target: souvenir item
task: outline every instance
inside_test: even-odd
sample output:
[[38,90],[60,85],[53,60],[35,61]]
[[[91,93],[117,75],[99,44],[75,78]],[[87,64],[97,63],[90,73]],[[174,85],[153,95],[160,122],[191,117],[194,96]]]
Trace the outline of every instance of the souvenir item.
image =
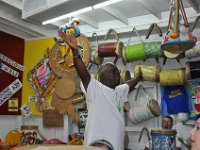
[[176,148],[176,130],[158,129],[153,129],[151,130],[152,144],[152,150],[175,150]]
[[[184,52],[194,47],[197,39],[196,38],[190,31],[189,29],[189,25],[184,8],[182,1],[183,0],[171,0],[170,13],[168,27],[166,34],[166,35],[161,46],[161,49],[175,54],[179,54]],[[185,23],[181,26],[185,26],[187,31],[187,39],[184,39],[180,33],[180,22],[182,18],[184,22]],[[180,12],[181,9],[181,14]]]
[[[150,99],[147,92],[141,84],[137,89],[135,99],[136,103],[134,104],[132,108],[129,109],[128,115],[132,123],[135,124],[140,123],[153,118],[156,117],[160,116],[160,108],[158,102],[154,99]],[[139,98],[138,99],[139,92],[142,88],[143,89],[145,93],[147,100],[145,98],[138,100]]]
[[6,141],[4,142],[10,145],[16,145],[20,144],[21,136],[21,135],[20,131],[16,130],[11,130],[13,131],[9,131],[6,136]]
[[180,68],[178,69],[162,70],[160,72],[160,84],[163,86],[180,85],[184,85],[186,83],[186,79],[185,70],[184,68]]
[[116,31],[113,29],[109,29],[105,37],[105,41],[106,41],[111,33],[114,33],[115,37],[117,41],[115,42],[108,42],[102,43],[98,45],[98,53],[100,57],[116,57],[114,62],[116,65],[117,60],[122,57],[123,48],[124,48],[123,42],[119,40],[119,36],[118,36]]
[[140,65],[136,65],[134,69],[134,76],[137,76],[139,72],[139,68],[141,68],[142,74],[143,81],[144,80],[146,81],[159,82],[159,78],[160,70],[161,70],[160,66],[154,66]]

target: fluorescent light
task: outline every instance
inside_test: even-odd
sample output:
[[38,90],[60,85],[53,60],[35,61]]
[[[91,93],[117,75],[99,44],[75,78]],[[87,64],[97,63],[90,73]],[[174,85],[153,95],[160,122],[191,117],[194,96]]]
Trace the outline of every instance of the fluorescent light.
[[68,18],[72,16],[74,16],[85,12],[90,11],[92,10],[92,6],[88,7],[72,12],[61,16],[42,22],[43,26],[44,25],[58,21]]
[[99,8],[110,5],[116,3],[120,1],[123,1],[121,0],[109,0],[95,5],[92,7],[95,9]]

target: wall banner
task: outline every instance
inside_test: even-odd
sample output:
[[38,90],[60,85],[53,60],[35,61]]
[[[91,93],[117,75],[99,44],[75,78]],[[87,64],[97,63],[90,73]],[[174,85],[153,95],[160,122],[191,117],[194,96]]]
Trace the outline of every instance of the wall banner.
[[1,64],[0,66],[1,70],[2,70],[15,77],[18,78],[19,73],[13,69],[2,63]]
[[17,79],[13,82],[1,92],[0,93],[0,106],[4,104],[2,103],[4,103],[13,95],[22,87],[22,84],[19,79]]
[[20,64],[11,59],[4,55],[0,53],[0,59],[9,64],[18,69],[22,71],[24,71],[24,66],[23,66]]

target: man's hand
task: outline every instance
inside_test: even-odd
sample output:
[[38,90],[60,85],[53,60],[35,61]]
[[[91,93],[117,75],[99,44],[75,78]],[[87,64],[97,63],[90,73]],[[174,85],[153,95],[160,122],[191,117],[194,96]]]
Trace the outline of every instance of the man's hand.
[[142,75],[142,71],[140,67],[139,68],[138,73],[136,77],[137,78],[141,80],[143,78]]
[[78,48],[77,42],[75,36],[76,35],[68,35],[66,34],[61,30],[59,28],[58,32],[59,36],[69,45],[72,50],[77,50]]

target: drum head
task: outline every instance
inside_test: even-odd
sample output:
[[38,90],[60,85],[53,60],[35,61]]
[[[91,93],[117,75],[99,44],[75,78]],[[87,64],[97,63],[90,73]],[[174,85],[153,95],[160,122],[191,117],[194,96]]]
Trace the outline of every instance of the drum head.
[[61,78],[63,79],[59,79],[56,83],[55,88],[55,92],[57,96],[63,99],[66,99],[71,97],[75,93],[76,87],[74,81],[69,78]]
[[175,136],[177,132],[175,131],[177,130],[167,129],[152,129],[151,131],[151,135],[162,135],[171,136]]
[[159,105],[157,101],[153,99],[149,100],[147,104],[152,114],[157,117],[157,116],[161,116],[159,115],[161,114]]
[[168,58],[172,58],[170,59],[176,58],[180,55],[179,54],[175,54],[164,50],[164,55]]

